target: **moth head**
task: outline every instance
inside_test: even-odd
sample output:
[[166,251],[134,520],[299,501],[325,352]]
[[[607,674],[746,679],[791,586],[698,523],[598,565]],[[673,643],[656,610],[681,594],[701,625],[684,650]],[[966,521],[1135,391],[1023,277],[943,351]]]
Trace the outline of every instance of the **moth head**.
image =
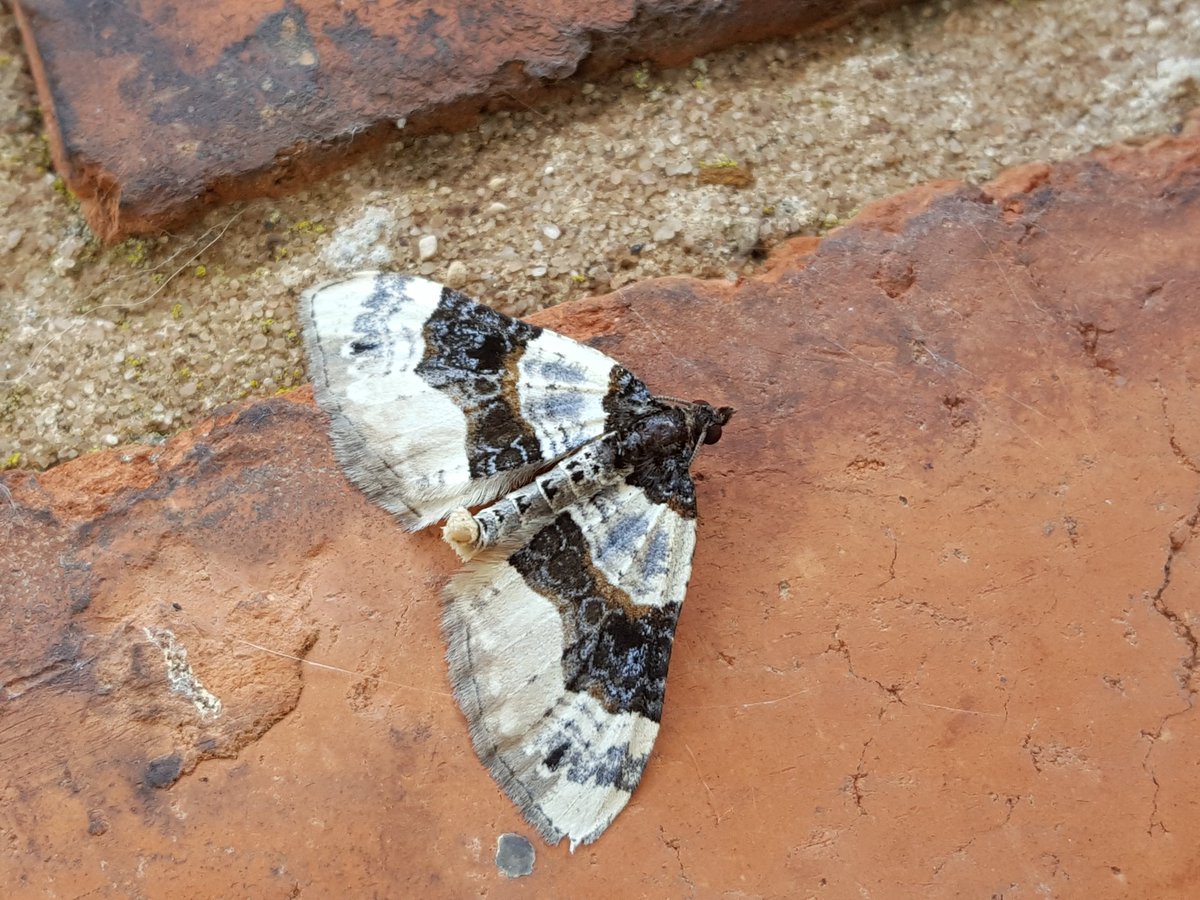
[[707,413],[708,423],[705,428],[703,444],[715,444],[721,439],[723,426],[728,423],[735,411],[732,407],[713,408],[708,404],[700,400],[697,404]]

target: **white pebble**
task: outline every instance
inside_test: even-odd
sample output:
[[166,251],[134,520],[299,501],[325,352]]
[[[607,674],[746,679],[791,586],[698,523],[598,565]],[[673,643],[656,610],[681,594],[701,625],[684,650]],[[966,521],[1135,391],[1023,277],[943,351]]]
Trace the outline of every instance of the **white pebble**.
[[466,266],[461,260],[456,260],[451,262],[447,269],[445,280],[446,285],[453,288],[460,288],[466,284],[468,277],[468,271]]
[[429,260],[436,255],[438,248],[438,241],[436,236],[431,234],[426,234],[421,237],[418,242],[418,253],[421,261]]
[[542,228],[542,232],[549,240],[557,240],[561,235],[561,230],[556,224],[547,224]]
[[652,240],[658,243],[669,241],[675,237],[677,230],[675,223],[669,222],[664,222],[658,226],[652,234]]

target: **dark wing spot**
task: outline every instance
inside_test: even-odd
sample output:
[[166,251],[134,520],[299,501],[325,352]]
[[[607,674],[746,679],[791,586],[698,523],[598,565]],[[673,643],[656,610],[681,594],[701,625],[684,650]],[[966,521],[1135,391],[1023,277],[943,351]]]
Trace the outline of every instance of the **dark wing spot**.
[[564,755],[568,749],[568,745],[564,743],[559,745],[546,756],[544,762],[548,769],[555,771],[561,763]]

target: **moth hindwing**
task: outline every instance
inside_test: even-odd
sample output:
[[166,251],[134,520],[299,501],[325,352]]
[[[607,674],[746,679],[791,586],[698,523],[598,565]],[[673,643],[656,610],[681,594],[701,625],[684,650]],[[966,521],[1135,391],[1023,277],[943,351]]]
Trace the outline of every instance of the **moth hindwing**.
[[[412,530],[449,517],[443,536],[469,562],[447,587],[443,620],[451,680],[478,755],[524,815],[550,844],[568,836],[572,847],[595,840],[625,805],[641,776],[658,730],[674,630],[691,569],[696,523],[695,489],[688,468],[700,444],[715,442],[733,410],[654,397],[640,380],[604,354],[555,333],[505,316],[448,288],[417,277],[365,272],[309,290],[301,301],[304,332],[317,400],[330,416],[334,451],[350,480]],[[488,503],[474,515],[465,508]]]

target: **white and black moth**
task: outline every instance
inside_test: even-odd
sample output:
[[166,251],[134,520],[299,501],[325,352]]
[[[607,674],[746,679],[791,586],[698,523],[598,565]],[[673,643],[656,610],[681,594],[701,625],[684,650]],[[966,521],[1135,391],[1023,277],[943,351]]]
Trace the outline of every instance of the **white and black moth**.
[[[701,443],[714,443],[734,410],[652,396],[642,381],[601,352],[539,327],[510,318],[438,284],[416,277],[366,272],[306,291],[301,306],[316,400],[330,416],[334,452],[352,482],[414,531],[449,516],[443,537],[469,563],[447,586],[443,621],[451,681],[478,754],[502,788],[550,844],[568,836],[572,847],[595,840],[625,806],[644,769],[659,727],[673,636],[691,569],[696,527],[695,489],[688,468]],[[473,515],[465,507],[490,504]]]

